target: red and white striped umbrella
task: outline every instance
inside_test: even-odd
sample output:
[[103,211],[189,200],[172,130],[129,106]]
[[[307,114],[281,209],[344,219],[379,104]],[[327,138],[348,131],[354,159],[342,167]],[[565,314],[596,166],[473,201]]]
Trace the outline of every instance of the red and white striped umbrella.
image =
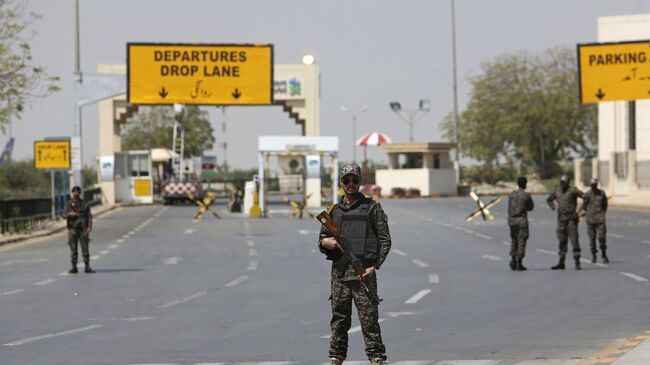
[[357,146],[378,146],[387,143],[391,143],[392,141],[390,137],[382,133],[378,132],[372,132],[365,135],[358,139],[356,143]]

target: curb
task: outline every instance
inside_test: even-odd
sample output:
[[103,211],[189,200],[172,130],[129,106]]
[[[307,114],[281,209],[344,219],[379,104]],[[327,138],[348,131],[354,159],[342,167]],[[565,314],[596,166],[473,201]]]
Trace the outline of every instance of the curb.
[[[43,232],[34,233],[30,233],[4,239],[0,239],[0,247],[10,244],[28,240],[48,236],[60,232],[66,229],[65,222],[60,222],[58,221],[54,223],[55,227],[51,227]],[[93,217],[98,217],[121,206],[122,205],[112,205],[98,212],[93,214]]]
[[650,339],[650,330],[644,332],[644,334],[615,340],[614,342],[598,352],[585,361],[579,363],[578,365],[610,365],[614,364],[624,355],[632,351],[645,341]]

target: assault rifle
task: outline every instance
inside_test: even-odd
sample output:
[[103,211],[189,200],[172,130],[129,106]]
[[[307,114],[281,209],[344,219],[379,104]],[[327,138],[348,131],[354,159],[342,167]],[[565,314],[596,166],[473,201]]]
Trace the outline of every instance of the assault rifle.
[[351,249],[347,246],[346,242],[342,236],[326,211],[322,211],[316,218],[325,228],[329,233],[333,235],[336,240],[342,248],[343,254],[344,256],[352,266],[354,270],[357,274],[360,282],[366,293],[374,305],[378,305],[383,300],[378,297],[377,291],[362,278],[365,270],[361,262],[352,253]]

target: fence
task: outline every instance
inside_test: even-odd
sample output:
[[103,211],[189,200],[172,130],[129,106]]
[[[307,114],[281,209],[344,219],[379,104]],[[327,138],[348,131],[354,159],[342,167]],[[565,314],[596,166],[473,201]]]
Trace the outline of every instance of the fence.
[[[0,224],[2,234],[11,234],[31,231],[38,228],[47,223],[52,219],[52,200],[50,196],[46,198],[23,198],[7,199],[0,201]],[[84,190],[83,200],[88,201],[91,206],[101,203],[101,188]],[[63,204],[57,204],[57,208],[55,212],[55,218],[61,218],[63,211]],[[66,201],[70,199],[69,194],[62,200]]]

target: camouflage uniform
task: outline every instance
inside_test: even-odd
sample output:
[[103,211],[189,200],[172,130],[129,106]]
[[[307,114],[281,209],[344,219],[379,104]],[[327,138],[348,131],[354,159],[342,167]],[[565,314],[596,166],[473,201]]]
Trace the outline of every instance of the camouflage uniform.
[[[385,354],[386,350],[381,337],[381,332],[378,320],[378,306],[372,303],[362,287],[357,274],[344,257],[340,251],[329,251],[322,247],[321,242],[324,237],[331,237],[324,228],[320,231],[319,248],[322,253],[326,254],[328,260],[332,260],[331,279],[331,302],[332,310],[330,348],[329,353],[330,358],[346,359],[348,347],[348,331],[351,325],[352,307],[352,300],[356,305],[366,347],[365,351],[369,359],[378,358],[386,359]],[[345,198],[333,209],[353,210],[364,204],[370,206],[369,219],[369,235],[376,238],[377,259],[372,262],[361,259],[365,267],[373,266],[378,270],[385,260],[391,247],[391,241],[387,217],[379,203],[378,203],[358,192],[359,198],[349,206]],[[373,288],[377,288],[376,274],[365,279]],[[339,226],[342,236],[346,235],[345,227]],[[341,223],[334,219],[335,224],[340,225]]]
[[511,192],[509,195],[508,210],[508,224],[510,228],[511,244],[510,256],[515,260],[521,260],[525,257],[526,244],[529,234],[527,212],[533,210],[534,204],[531,194],[520,188]]
[[594,190],[590,190],[584,194],[582,210],[583,208],[586,212],[587,231],[590,241],[590,248],[593,255],[597,255],[596,239],[598,238],[600,245],[601,252],[605,253],[607,248],[606,241],[606,213],[608,206],[608,202],[607,197],[604,191],[600,189]]
[[[72,198],[67,204],[64,211],[64,215],[67,219],[68,237],[68,243],[71,250],[71,262],[73,266],[76,266],[78,259],[78,251],[77,247],[79,241],[81,244],[82,253],[85,266],[89,267],[90,256],[89,249],[89,238],[84,229],[91,228],[92,230],[92,215],[90,209],[85,202],[78,198]],[[69,216],[69,212],[76,212],[78,216],[74,217]]]
[[570,240],[572,245],[574,258],[579,259],[581,251],[579,243],[578,230],[578,216],[576,211],[577,207],[577,198],[583,198],[584,194],[575,187],[568,187],[565,191],[560,185],[555,191],[548,196],[547,201],[548,205],[554,208],[553,201],[558,203],[557,211],[558,217],[557,236],[559,243],[559,254],[561,261],[566,257],[568,240]]

